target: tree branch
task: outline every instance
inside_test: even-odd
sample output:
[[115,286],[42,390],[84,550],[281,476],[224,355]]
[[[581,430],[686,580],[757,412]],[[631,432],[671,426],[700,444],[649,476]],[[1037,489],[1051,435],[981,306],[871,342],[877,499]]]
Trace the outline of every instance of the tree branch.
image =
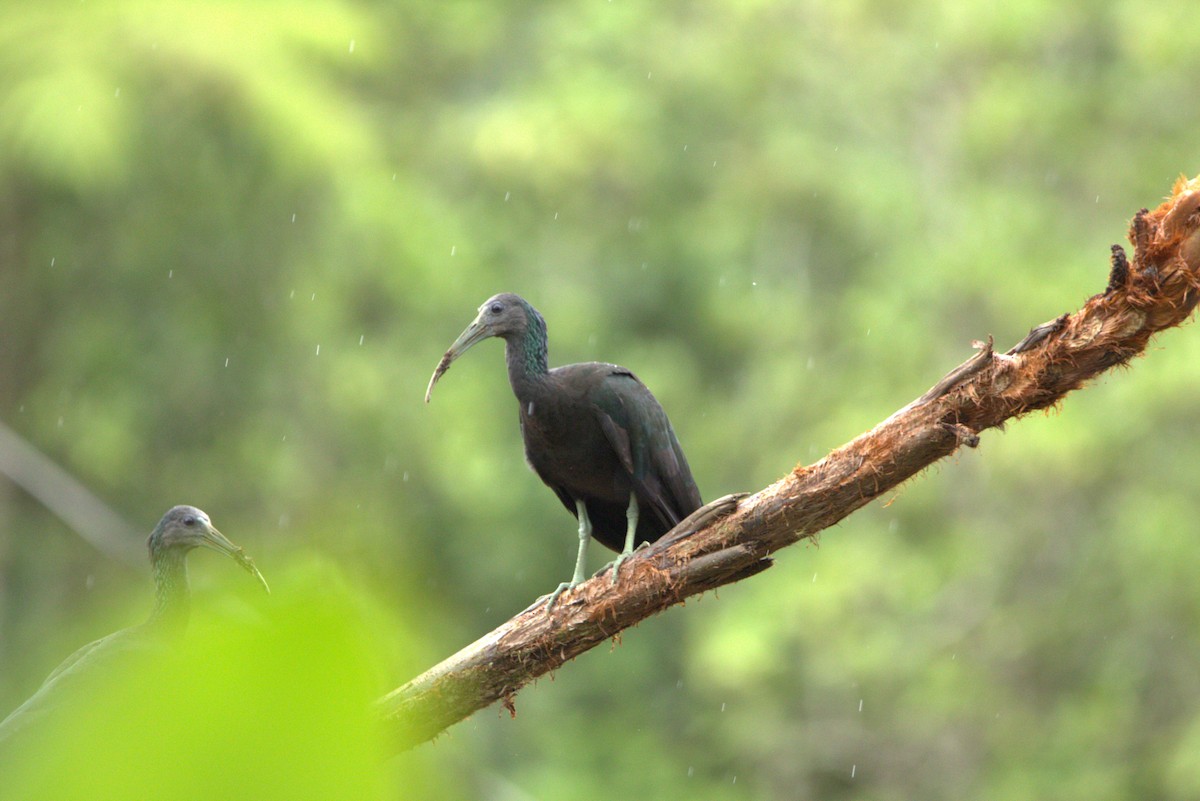
[[1172,196],[1152,212],[1144,209],[1134,216],[1128,236],[1135,249],[1131,263],[1122,248],[1114,244],[1107,287],[1076,312],[1035,327],[1024,340],[1005,354],[994,353],[991,341],[977,344],[979,352],[920,397],[873,428],[811,466],[800,466],[772,485],[750,496],[727,496],[699,510],[662,539],[626,560],[619,584],[610,586],[607,570],[564,595],[550,615],[542,599],[495,630],[376,702],[378,710],[393,731],[396,749],[409,748],[432,737],[481,708],[500,700],[513,715],[513,695],[529,682],[644,619],[698,593],[746,578],[771,566],[771,553],[828,527],[963,445],[977,446],[980,432],[1026,413],[1052,405],[1090,379],[1144,351],[1152,334],[1186,321],[1196,304],[1200,290],[1200,179],[1177,181]]

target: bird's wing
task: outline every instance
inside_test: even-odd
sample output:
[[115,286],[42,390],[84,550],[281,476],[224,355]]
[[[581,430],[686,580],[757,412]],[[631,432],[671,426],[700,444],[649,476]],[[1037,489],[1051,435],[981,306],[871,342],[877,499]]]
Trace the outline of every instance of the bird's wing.
[[8,741],[14,741],[24,732],[55,716],[68,715],[76,705],[76,699],[84,699],[109,682],[128,674],[130,667],[151,653],[162,654],[161,644],[138,627],[121,630],[82,647],[67,658],[48,676],[36,693],[0,722],[0,754]]
[[650,392],[633,373],[622,368],[615,368],[604,380],[602,395],[596,409],[598,419],[606,438],[627,471],[642,502],[648,502],[652,510],[670,528],[701,505],[699,494],[687,463],[664,410]]
[[47,685],[55,681],[59,676],[72,668],[78,663],[85,660],[91,652],[99,647],[113,635],[109,635],[109,637],[102,638],[87,644],[79,648],[60,663],[47,677],[43,682],[43,686]]

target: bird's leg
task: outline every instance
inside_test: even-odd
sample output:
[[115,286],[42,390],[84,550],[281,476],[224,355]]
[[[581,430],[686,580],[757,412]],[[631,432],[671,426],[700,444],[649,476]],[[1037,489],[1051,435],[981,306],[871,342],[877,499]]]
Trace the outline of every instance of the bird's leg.
[[547,614],[551,611],[558,598],[565,590],[573,588],[584,580],[587,547],[592,531],[592,526],[584,502],[576,499],[577,513],[579,525],[579,547],[573,576],[570,582],[561,583],[552,594],[547,604]]
[[639,514],[639,508],[636,493],[631,491],[629,505],[627,509],[627,531],[623,550],[613,564],[611,580],[612,585],[617,584],[619,567],[630,555],[634,549],[634,544]]

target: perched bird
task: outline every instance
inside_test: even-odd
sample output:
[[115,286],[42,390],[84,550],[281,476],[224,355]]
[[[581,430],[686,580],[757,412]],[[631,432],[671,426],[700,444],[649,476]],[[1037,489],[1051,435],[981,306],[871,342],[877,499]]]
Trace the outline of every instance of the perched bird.
[[427,404],[434,386],[455,359],[481,340],[494,336],[504,339],[509,380],[516,397],[527,463],[578,519],[579,548],[572,580],[558,586],[546,607],[550,610],[561,593],[583,581],[587,541],[594,536],[601,544],[621,554],[613,565],[612,582],[617,582],[619,566],[636,546],[656,540],[703,503],[691,471],[667,416],[658,401],[633,373],[617,365],[589,362],[548,369],[546,324],[538,311],[518,295],[507,293],[492,297],[479,308],[477,316],[446,351],[431,378],[425,398]]
[[160,520],[148,538],[148,547],[155,580],[155,603],[147,620],[138,625],[118,631],[78,649],[51,673],[36,693],[0,723],[0,746],[19,732],[71,702],[71,698],[95,686],[98,680],[116,675],[132,662],[159,651],[186,627],[190,610],[190,596],[186,562],[187,554],[196,547],[204,547],[226,554],[258,579],[269,593],[269,586],[248,555],[213,527],[207,514],[196,507],[180,505],[170,509]]

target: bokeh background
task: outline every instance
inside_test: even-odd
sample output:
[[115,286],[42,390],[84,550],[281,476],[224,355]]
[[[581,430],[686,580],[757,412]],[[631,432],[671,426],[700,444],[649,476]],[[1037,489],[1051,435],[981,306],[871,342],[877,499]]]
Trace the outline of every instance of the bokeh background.
[[[990,333],[1002,348],[1105,287],[1108,253],[1138,208],[1156,204],[1179,173],[1199,173],[1200,21],[1191,2],[1011,0],[1005,3],[797,2],[369,2],[63,2],[47,0],[0,9],[0,422],[90,490],[124,525],[53,489],[53,511],[25,486],[0,477],[0,711],[15,708],[74,647],[143,617],[151,594],[143,538],[169,505],[192,502],[254,556],[276,589],[269,601],[219,556],[197,554],[192,567],[198,633],[259,625],[287,660],[223,639],[223,671],[243,663],[262,693],[287,662],[273,715],[291,737],[260,751],[229,709],[210,733],[251,750],[218,774],[158,771],[152,785],[169,797],[475,798],[836,799],[1180,799],[1200,796],[1200,559],[1196,539],[1200,336],[1186,328],[1156,339],[1149,356],[943,463],[809,544],[780,554],[776,569],[647,622],[518,695],[518,717],[487,709],[407,757],[378,764],[323,744],[369,741],[356,717],[300,708],[288,724],[289,697],[373,698],[489,630],[570,575],[575,523],[525,465],[499,341],[482,344],[453,367],[426,408],[422,391],[440,355],[488,295],[508,289],[529,297],[549,322],[552,364],[597,359],[631,366],[668,409],[706,499],[763,486],[865,430],[930,386]],[[26,464],[10,441],[3,462]]]

